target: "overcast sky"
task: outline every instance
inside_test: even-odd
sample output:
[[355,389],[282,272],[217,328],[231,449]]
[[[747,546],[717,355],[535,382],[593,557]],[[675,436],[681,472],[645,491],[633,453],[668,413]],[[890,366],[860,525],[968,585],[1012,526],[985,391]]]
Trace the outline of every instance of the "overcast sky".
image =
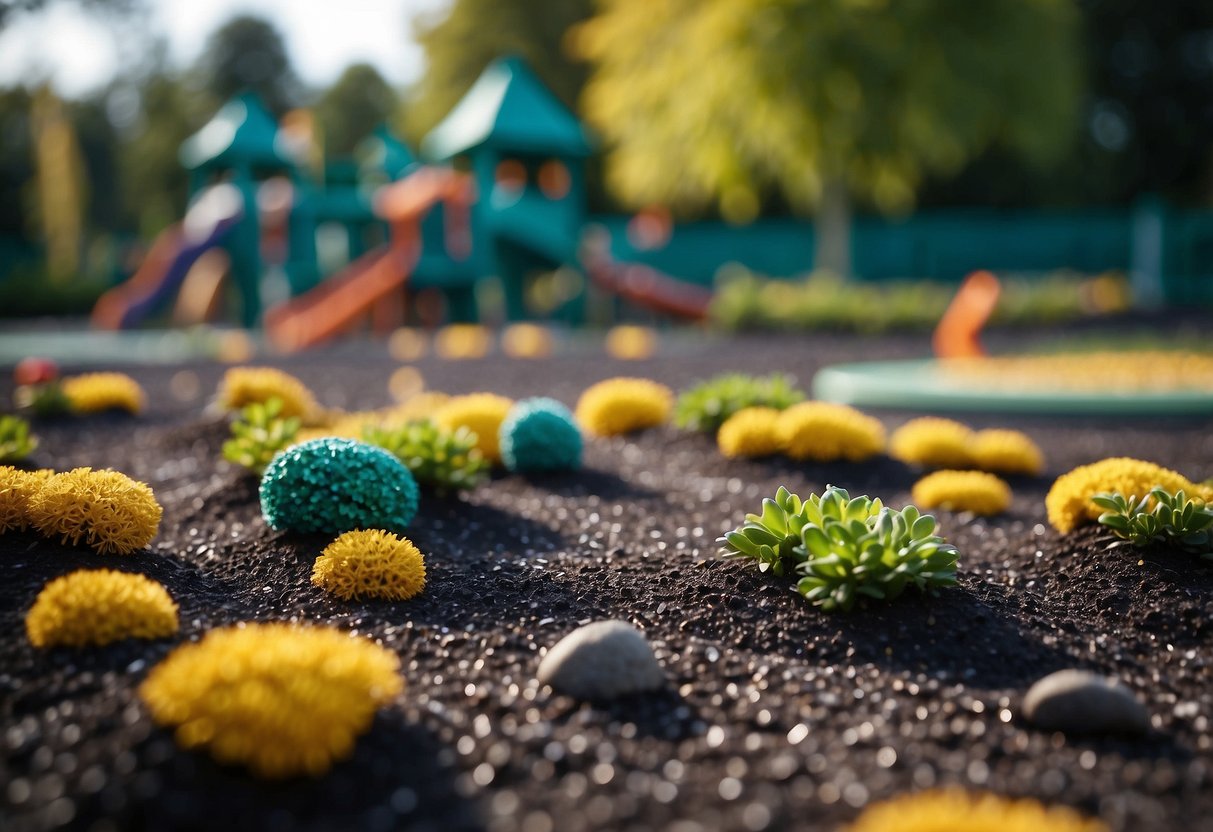
[[[319,88],[334,80],[344,67],[356,61],[370,61],[395,86],[414,82],[423,69],[423,54],[412,38],[410,19],[416,14],[444,8],[451,0],[142,0],[148,10],[149,28],[166,36],[172,62],[185,67],[199,55],[210,33],[236,13],[253,13],[270,19],[283,34],[292,61],[300,77],[308,84]],[[105,19],[81,11],[75,3],[52,2],[41,12],[17,15],[10,26],[0,32],[0,86],[50,77],[61,94],[78,96],[104,84],[136,57],[128,44],[124,44],[119,30],[106,23]]]

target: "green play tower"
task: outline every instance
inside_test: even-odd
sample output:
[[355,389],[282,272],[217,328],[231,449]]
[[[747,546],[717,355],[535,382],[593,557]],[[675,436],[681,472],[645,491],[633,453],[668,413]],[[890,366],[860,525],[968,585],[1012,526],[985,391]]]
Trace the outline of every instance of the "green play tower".
[[179,158],[188,171],[191,199],[210,185],[225,181],[238,188],[242,196],[244,209],[242,217],[226,243],[231,259],[231,274],[241,300],[241,323],[247,327],[258,326],[261,314],[260,287],[262,268],[260,252],[260,232],[256,197],[258,184],[273,176],[286,176],[294,181],[298,179],[298,168],[287,148],[273,118],[254,94],[246,93],[228,101],[207,124],[182,144]]
[[429,159],[468,168],[473,174],[479,196],[471,215],[475,265],[481,274],[496,275],[501,281],[505,298],[505,315],[511,321],[530,317],[526,304],[526,280],[531,273],[577,262],[577,248],[586,213],[584,163],[594,145],[579,120],[546,87],[519,57],[507,57],[491,63],[455,108],[422,140],[422,154]]

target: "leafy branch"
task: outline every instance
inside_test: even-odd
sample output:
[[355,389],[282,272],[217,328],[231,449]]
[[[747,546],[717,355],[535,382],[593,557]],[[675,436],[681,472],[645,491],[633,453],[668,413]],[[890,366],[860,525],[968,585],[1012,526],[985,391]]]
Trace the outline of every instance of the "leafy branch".
[[262,473],[276,454],[293,443],[302,422],[299,417],[281,417],[283,401],[275,397],[263,402],[253,402],[241,409],[239,417],[232,422],[231,429],[232,437],[223,444],[223,457],[229,461],[242,466],[258,474]]

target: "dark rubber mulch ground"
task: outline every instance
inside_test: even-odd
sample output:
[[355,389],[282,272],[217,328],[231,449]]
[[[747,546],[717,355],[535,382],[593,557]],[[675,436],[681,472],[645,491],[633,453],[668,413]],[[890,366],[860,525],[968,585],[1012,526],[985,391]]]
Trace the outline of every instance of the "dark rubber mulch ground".
[[[961,586],[934,599],[915,596],[845,615],[820,614],[781,583],[717,556],[715,538],[783,484],[804,493],[833,483],[903,504],[917,473],[889,460],[841,465],[725,461],[709,438],[668,429],[590,444],[583,474],[543,477],[504,476],[459,500],[426,499],[411,535],[427,556],[429,582],[423,596],[405,603],[341,603],[309,584],[310,564],[328,538],[272,533],[260,519],[255,483],[218,459],[225,426],[202,410],[223,369],[200,365],[173,379],[176,369],[135,370],[151,394],[151,411],[138,420],[107,416],[39,425],[39,466],[111,466],[152,484],[166,511],[160,535],[149,551],[127,558],[99,556],[26,535],[0,537],[0,783],[0,826],[7,829],[389,829],[560,832],[596,830],[834,829],[873,800],[932,785],[955,784],[1071,804],[1121,830],[1195,829],[1213,817],[1213,753],[1208,728],[1213,709],[1213,566],[1163,551],[1136,557],[1104,551],[1108,539],[1090,530],[1061,540],[1046,524],[1042,497],[1057,474],[1110,454],[1144,457],[1202,479],[1213,475],[1213,422],[969,418],[975,426],[1021,426],[1041,443],[1050,458],[1047,476],[1015,481],[1014,509],[993,521],[940,512],[943,533],[961,548]],[[371,635],[401,655],[408,689],[358,742],[355,755],[319,780],[268,784],[175,747],[169,733],[154,727],[133,692],[150,668],[178,644],[223,624],[252,619],[311,619]],[[624,364],[597,358],[419,364],[431,387],[452,392],[486,389],[515,396],[550,394],[570,404],[588,383],[616,374],[651,376],[679,388],[720,370],[790,370],[805,384],[822,363],[844,359],[921,355],[925,340],[821,338],[755,339],[676,347],[659,360]],[[117,644],[104,649],[35,651],[25,638],[22,617],[45,582],[80,566],[139,570],[165,584],[181,606],[181,634],[171,642]],[[549,694],[532,680],[542,651],[580,623],[611,617],[631,620],[649,635],[671,680],[666,692],[595,707]],[[1149,705],[1154,727],[1145,739],[1068,738],[1031,729],[1018,716],[1019,699],[1035,678],[1071,665],[1117,675]],[[382,406],[392,363],[380,349],[364,345],[288,363],[330,406]],[[910,414],[881,413],[890,429]]]

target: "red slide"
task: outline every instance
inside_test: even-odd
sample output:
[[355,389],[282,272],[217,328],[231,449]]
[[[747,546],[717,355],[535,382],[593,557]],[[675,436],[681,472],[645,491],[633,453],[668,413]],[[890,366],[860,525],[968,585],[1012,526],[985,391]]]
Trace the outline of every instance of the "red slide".
[[268,311],[265,316],[265,330],[270,341],[276,348],[285,352],[294,352],[322,343],[351,330],[363,320],[374,315],[377,306],[395,303],[416,261],[417,246],[403,247],[384,246],[373,250],[352,262],[343,270],[313,289]]
[[668,315],[695,321],[706,320],[713,297],[713,290],[672,277],[644,264],[616,262],[609,254],[609,239],[591,237],[582,245],[582,260],[593,282],[633,304]]

